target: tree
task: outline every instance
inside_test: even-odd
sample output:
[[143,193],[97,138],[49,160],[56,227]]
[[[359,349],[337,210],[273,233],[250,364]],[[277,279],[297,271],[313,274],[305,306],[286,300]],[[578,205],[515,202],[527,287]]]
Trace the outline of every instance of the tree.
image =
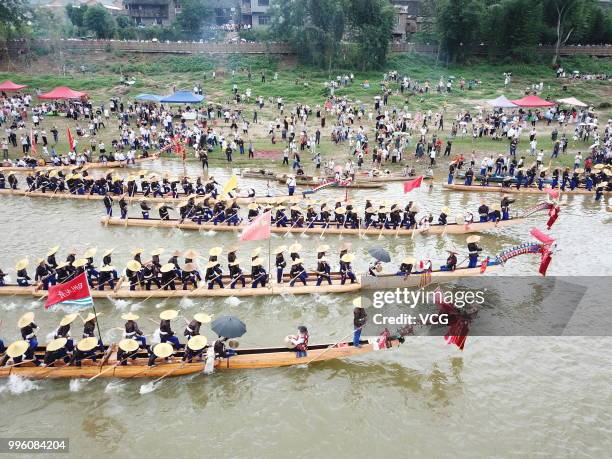
[[393,9],[387,0],[348,0],[347,5],[347,12],[352,26],[356,33],[356,37],[358,45],[358,61],[363,71],[369,68],[380,68],[386,63],[389,47],[389,41],[393,27],[394,15]]
[[448,60],[456,62],[463,61],[470,52],[475,44],[479,42],[483,12],[483,4],[481,0],[445,0],[440,2],[436,22],[437,29],[443,50],[446,52]]
[[85,28],[84,18],[87,11],[88,7],[87,5],[81,5],[77,7],[70,4],[65,6],[66,13],[70,21],[73,25],[79,29]]
[[86,28],[94,32],[99,39],[111,38],[114,36],[115,28],[114,20],[105,8],[100,5],[96,5],[88,8],[85,13],[83,22]]
[[580,18],[581,2],[585,0],[547,0],[546,10],[553,12],[552,13],[555,20],[555,52],[553,56],[552,65],[556,64],[558,60],[561,46],[567,43],[575,29],[571,24],[572,18],[576,19]]
[[2,0],[0,3],[0,25],[4,28],[11,28],[15,30],[19,29],[24,24],[27,22],[29,14],[29,0]]
[[212,16],[212,9],[206,0],[181,0],[181,11],[177,16],[176,21],[180,28],[186,36],[192,36],[201,32],[202,25]]

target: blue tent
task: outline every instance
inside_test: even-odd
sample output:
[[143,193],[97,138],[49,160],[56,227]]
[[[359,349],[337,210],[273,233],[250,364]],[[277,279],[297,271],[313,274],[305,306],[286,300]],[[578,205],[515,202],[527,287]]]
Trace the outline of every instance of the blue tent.
[[140,94],[135,97],[136,100],[145,101],[159,102],[164,96],[162,96],[151,94]]
[[165,97],[160,100],[160,102],[165,103],[176,103],[193,104],[202,102],[204,100],[204,96],[195,94],[189,91],[178,91],[173,94]]

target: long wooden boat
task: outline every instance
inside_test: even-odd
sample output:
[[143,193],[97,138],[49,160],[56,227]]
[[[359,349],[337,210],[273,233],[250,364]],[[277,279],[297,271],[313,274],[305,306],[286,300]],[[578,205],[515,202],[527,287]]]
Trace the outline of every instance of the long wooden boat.
[[[518,217],[507,220],[502,220],[498,222],[475,222],[468,225],[452,223],[445,225],[432,224],[428,227],[413,229],[399,228],[395,229],[375,228],[348,228],[331,223],[327,226],[317,225],[311,228],[303,227],[281,227],[271,226],[271,232],[282,234],[290,233],[297,234],[320,234],[363,236],[411,236],[413,233],[427,235],[454,234],[462,234],[477,233],[521,224],[527,220],[523,217]],[[164,220],[156,219],[146,219],[131,217],[124,219],[117,217],[105,217],[100,220],[103,225],[127,227],[178,228],[188,230],[237,232],[242,231],[247,225],[243,223],[236,225],[205,223],[200,224],[187,220],[182,221],[177,219]]]
[[[283,173],[278,173],[273,171],[262,169],[244,169],[240,172],[242,177],[275,181],[286,185],[287,178],[287,174]],[[297,186],[316,186],[321,185],[327,181],[332,179],[334,177],[305,175],[296,175],[295,177]],[[359,189],[378,189],[383,187],[384,183],[376,183],[364,181],[356,181],[340,187],[344,188]]]
[[[52,163],[48,162],[44,165],[40,165],[33,167],[3,166],[0,166],[0,171],[5,172],[19,172],[23,173],[36,172],[42,172],[54,169],[66,169],[70,170],[79,169],[99,169],[116,168],[131,167],[133,164],[127,165],[126,161],[109,161],[105,162],[89,162],[81,166],[71,165],[54,166]],[[138,164],[145,162],[159,159],[159,154],[156,154],[146,157],[135,158],[133,163]]]
[[[30,362],[15,366],[0,367],[0,377],[18,376],[30,379],[89,378],[97,377],[106,378],[156,378],[189,375],[203,372],[206,361],[195,361],[188,363],[181,361],[183,352],[178,350],[168,363],[158,358],[154,366],[148,366],[148,353],[139,351],[134,360],[128,360],[128,365],[119,365],[120,361],[117,358],[117,346],[112,344],[99,352],[99,360],[95,362],[89,359],[83,360],[81,367],[59,363],[51,367],[38,367]],[[236,349],[236,355],[228,358],[217,358],[214,362],[214,371],[269,368],[293,366],[355,357],[370,353],[381,349],[378,341],[379,337],[371,337],[360,341],[360,347],[354,347],[351,342],[321,344],[309,346],[307,356],[298,358],[294,351],[285,347]],[[387,341],[382,350],[399,347],[404,338],[395,337]],[[45,350],[43,346],[36,351],[37,356],[42,359]]]
[[[86,194],[82,195],[70,193],[66,191],[62,192],[54,192],[48,191],[44,193],[40,191],[28,191],[21,189],[0,189],[0,195],[22,196],[26,197],[39,198],[56,199],[60,200],[65,199],[92,201],[100,201],[104,199],[104,195],[94,194]],[[297,203],[303,199],[301,195],[296,195],[292,196],[286,195],[272,197],[258,196],[252,198],[246,197],[239,197],[235,199],[238,204],[248,204],[252,203],[267,204],[271,204],[278,203],[281,199],[285,202]],[[165,203],[174,204],[184,201],[187,197],[184,193],[180,193],[178,198],[174,198],[170,196],[159,197],[145,196],[140,192],[131,197],[128,197],[128,201],[133,202]]]
[[[181,284],[176,283],[176,290],[161,290],[154,287],[150,290],[139,289],[129,291],[129,286],[122,281],[112,290],[108,289],[100,291],[92,287],[91,294],[93,298],[106,299],[188,298],[219,297],[228,297],[232,296],[241,297],[284,295],[292,294],[296,295],[328,293],[352,293],[364,290],[390,288],[409,288],[432,284],[451,282],[459,278],[478,276],[482,274],[480,267],[472,268],[462,267],[452,272],[437,270],[427,273],[415,273],[408,276],[397,276],[391,275],[373,276],[357,275],[357,282],[351,284],[349,280],[344,286],[340,282],[340,277],[338,273],[333,273],[331,286],[326,281],[319,286],[316,285],[316,276],[311,272],[306,286],[298,282],[292,288],[289,284],[289,276],[285,275],[283,284],[270,283],[267,287],[250,288],[250,276],[245,276],[247,283],[245,288],[237,286],[234,290],[229,288],[229,279],[225,276],[222,281],[226,287],[222,289],[217,286],[209,290],[205,282],[201,282],[197,289],[183,290]],[[48,292],[35,286],[21,287],[13,283],[0,287],[0,296],[29,296],[39,298],[46,296]],[[486,270],[495,269],[495,265],[490,265]]]
[[[518,189],[515,187],[503,187],[500,185],[491,185],[487,186],[477,185],[451,184],[442,184],[443,188],[446,190],[459,191],[482,192],[504,193],[515,194],[547,194],[546,189],[540,190],[536,187],[522,187]],[[564,194],[571,195],[595,195],[595,191],[589,191],[582,188],[577,188],[572,191],[568,189],[561,191],[558,187],[557,190]],[[606,190],[603,194],[610,195],[611,191]]]

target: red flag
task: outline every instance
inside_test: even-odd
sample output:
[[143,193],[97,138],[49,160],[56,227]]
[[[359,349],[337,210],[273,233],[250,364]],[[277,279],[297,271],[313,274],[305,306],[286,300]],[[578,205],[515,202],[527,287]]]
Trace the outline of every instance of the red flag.
[[59,303],[63,304],[81,306],[87,306],[93,303],[86,275],[87,274],[83,273],[71,280],[64,283],[49,287],[48,296],[45,305],[45,309]]
[[531,235],[540,241],[545,244],[551,244],[555,242],[555,239],[543,233],[543,232],[536,228],[532,228],[530,232]]
[[408,193],[416,188],[420,188],[421,184],[422,184],[423,176],[420,176],[415,179],[410,181],[404,182],[404,193]]
[[546,247],[543,251],[542,259],[540,265],[539,269],[539,273],[543,276],[546,276],[546,273],[552,259],[551,253]]
[[486,271],[489,261],[489,257],[488,257],[483,260],[483,261],[480,268],[480,273],[482,274]]
[[446,344],[454,344],[461,350],[463,350],[469,331],[469,321],[465,319],[461,318],[456,318],[452,325],[449,328],[449,332],[444,336]]
[[547,228],[550,229],[558,218],[560,212],[560,208],[559,206],[555,206],[550,209],[549,215],[549,219],[547,222]]
[[67,127],[67,135],[69,147],[71,152],[74,151],[75,148],[74,139],[71,132],[69,127]]
[[33,129],[31,129],[30,134],[30,139],[31,149],[34,154],[37,154],[36,144],[35,142],[35,138],[33,134]]
[[269,211],[257,217],[242,230],[239,240],[243,241],[249,241],[269,239],[271,234],[271,212]]

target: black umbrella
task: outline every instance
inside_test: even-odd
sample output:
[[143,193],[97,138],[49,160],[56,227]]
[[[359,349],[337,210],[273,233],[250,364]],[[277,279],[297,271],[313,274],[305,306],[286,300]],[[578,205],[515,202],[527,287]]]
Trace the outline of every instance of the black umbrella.
[[246,333],[246,325],[239,319],[233,316],[221,316],[211,322],[211,329],[221,337],[230,338],[235,338],[240,337]]
[[391,261],[390,255],[389,254],[386,250],[381,247],[376,246],[378,247],[373,247],[368,250],[369,254],[374,258],[379,261],[384,262],[386,263]]

